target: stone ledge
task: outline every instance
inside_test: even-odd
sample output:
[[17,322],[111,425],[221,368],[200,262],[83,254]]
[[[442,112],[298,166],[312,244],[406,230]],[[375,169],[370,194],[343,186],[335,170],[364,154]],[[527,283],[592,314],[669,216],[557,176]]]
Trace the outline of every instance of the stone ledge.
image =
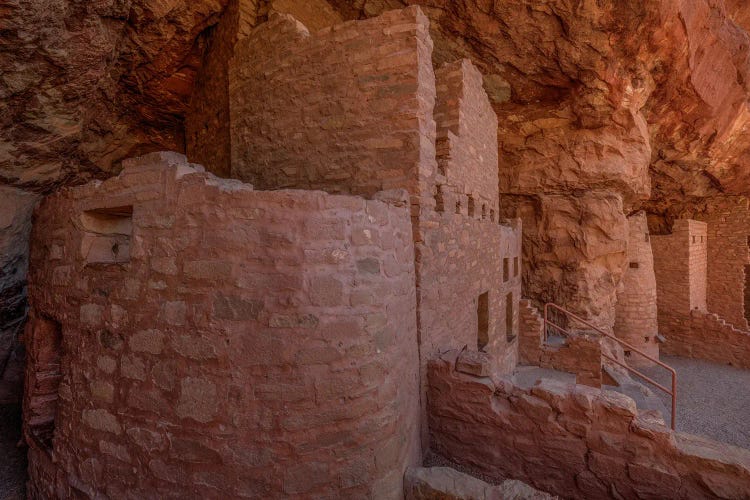
[[514,480],[506,480],[498,485],[492,485],[481,480],[448,467],[416,467],[407,469],[404,479],[404,496],[406,500],[512,500],[550,500],[558,498],[533,488],[520,481]]

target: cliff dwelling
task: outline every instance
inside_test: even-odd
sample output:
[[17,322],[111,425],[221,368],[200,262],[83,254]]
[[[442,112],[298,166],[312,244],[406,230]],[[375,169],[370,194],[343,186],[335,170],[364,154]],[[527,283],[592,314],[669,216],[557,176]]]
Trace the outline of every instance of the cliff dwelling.
[[85,2],[23,0],[5,5],[0,81],[3,109],[0,134],[0,453],[0,499],[220,498],[527,499],[750,498],[750,134],[747,129],[750,70],[750,7],[734,0],[564,2],[344,0],[236,0]]

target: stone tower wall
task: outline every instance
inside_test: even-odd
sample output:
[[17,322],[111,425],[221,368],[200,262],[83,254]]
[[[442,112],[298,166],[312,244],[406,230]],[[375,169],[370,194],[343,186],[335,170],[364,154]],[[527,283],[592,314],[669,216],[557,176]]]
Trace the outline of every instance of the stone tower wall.
[[225,181],[192,169],[179,154],[156,154],[129,162],[120,177],[60,192],[47,199],[38,211],[32,239],[30,289],[34,320],[29,325],[30,346],[26,400],[26,437],[31,446],[31,495],[40,498],[103,494],[113,498],[145,497],[271,497],[320,498],[330,495],[397,499],[401,494],[403,471],[419,459],[418,422],[418,367],[414,257],[410,219],[405,193],[399,205],[313,191],[258,192],[238,181]]
[[421,178],[434,175],[435,166],[433,109],[435,92],[431,58],[432,42],[428,33],[428,20],[416,6],[364,21],[347,22],[311,34],[306,27],[289,15],[277,14],[236,45],[229,72],[232,158],[232,176],[252,183],[259,189],[295,188],[324,190],[328,192],[369,195],[385,189],[406,188],[414,197],[419,193]]
[[[653,357],[658,358],[658,342],[656,337],[658,332],[657,305],[657,291],[651,242],[645,213],[641,212],[629,217],[628,262],[617,296],[616,314],[614,332],[616,336]],[[637,364],[647,362],[642,356],[634,354],[627,360]]]
[[289,187],[369,195],[383,189],[406,189],[410,194],[416,257],[420,350],[423,384],[426,377],[426,361],[443,349],[456,348],[482,349],[492,354],[497,369],[508,373],[517,361],[518,303],[521,291],[520,222],[498,219],[497,120],[483,86],[481,73],[466,59],[433,70],[428,20],[415,6],[364,21],[344,23],[313,33],[289,16],[277,15],[237,45],[230,72],[233,175],[270,189]]

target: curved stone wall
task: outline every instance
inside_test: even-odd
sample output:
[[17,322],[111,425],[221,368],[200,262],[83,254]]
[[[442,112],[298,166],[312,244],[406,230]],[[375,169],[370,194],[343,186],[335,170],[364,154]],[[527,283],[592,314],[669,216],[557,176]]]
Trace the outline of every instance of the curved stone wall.
[[[645,211],[628,216],[629,235],[628,242],[628,263],[618,290],[615,311],[614,333],[619,338],[652,357],[659,358],[656,281],[654,270],[654,262]],[[625,349],[625,354],[629,363],[639,365],[647,365],[651,362],[642,356]]]
[[[396,498],[401,495],[404,469],[418,460],[418,366],[412,230],[405,195],[392,203],[307,191],[256,192],[247,184],[219,179],[194,169],[180,154],[160,153],[127,162],[119,178],[62,191],[48,198],[38,210],[32,238],[30,288],[33,318],[27,330],[30,341],[26,403],[26,437],[30,444],[31,497],[46,497],[102,494],[113,498],[274,497],[319,498],[329,496]],[[59,363],[54,362],[52,337],[56,327],[60,334]],[[44,380],[54,380],[59,369],[57,397]]]

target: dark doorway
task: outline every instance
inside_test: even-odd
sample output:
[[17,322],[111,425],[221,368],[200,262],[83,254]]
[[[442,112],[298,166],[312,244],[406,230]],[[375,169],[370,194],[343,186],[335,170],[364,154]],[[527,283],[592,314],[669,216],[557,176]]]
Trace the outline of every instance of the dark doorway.
[[513,341],[516,337],[516,333],[514,327],[514,313],[513,294],[509,292],[506,297],[506,337],[508,342]]
[[477,343],[477,347],[479,351],[483,351],[489,343],[489,299],[488,292],[484,292],[478,297],[477,304],[477,322],[478,326]]

